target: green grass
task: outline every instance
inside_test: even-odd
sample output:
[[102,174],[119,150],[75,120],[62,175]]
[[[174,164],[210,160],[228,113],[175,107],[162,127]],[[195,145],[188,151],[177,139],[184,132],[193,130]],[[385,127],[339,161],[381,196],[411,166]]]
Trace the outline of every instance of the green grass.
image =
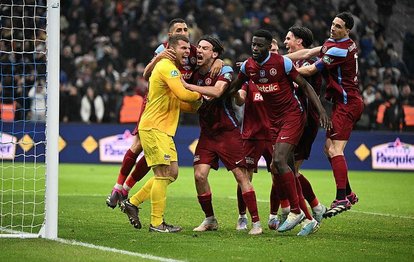
[[[217,232],[193,233],[192,228],[198,225],[203,219],[203,213],[197,201],[192,172],[192,168],[180,168],[179,179],[168,187],[167,209],[165,216],[167,222],[182,226],[185,231],[175,234],[148,233],[150,203],[144,203],[139,213],[144,228],[138,231],[132,227],[124,214],[117,209],[113,210],[106,207],[105,199],[114,184],[119,165],[89,165],[61,164],[59,182],[59,238],[72,240],[144,254],[180,260],[195,261],[398,261],[414,261],[414,204],[411,200],[411,195],[414,190],[414,173],[351,171],[349,175],[354,190],[359,194],[360,202],[349,211],[324,221],[319,231],[307,237],[297,237],[298,228],[283,234],[265,229],[264,234],[260,236],[250,236],[245,232],[236,232],[235,225],[237,219],[236,184],[233,176],[224,170],[210,173],[210,182],[213,193],[213,204],[220,227]],[[70,245],[40,239],[0,239],[0,261],[108,261],[116,259],[118,261],[145,260],[141,258]],[[330,171],[315,171],[305,170],[304,174],[311,182],[320,201],[327,205],[332,201],[335,193],[333,179]],[[254,182],[262,224],[266,225],[269,208],[270,177],[263,169],[254,178]],[[145,182],[145,178],[131,192],[135,192]]]

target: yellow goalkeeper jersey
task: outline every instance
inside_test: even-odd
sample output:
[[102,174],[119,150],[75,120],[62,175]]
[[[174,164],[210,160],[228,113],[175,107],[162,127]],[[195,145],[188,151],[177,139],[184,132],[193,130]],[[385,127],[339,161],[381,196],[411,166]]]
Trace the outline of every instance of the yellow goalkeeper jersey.
[[147,130],[156,129],[170,136],[174,136],[179,122],[180,108],[181,101],[186,102],[193,102],[198,100],[202,96],[198,93],[187,90],[182,84],[180,79],[181,73],[172,61],[164,58],[157,63],[152,72],[149,81],[149,90],[147,103],[138,127],[139,130]]

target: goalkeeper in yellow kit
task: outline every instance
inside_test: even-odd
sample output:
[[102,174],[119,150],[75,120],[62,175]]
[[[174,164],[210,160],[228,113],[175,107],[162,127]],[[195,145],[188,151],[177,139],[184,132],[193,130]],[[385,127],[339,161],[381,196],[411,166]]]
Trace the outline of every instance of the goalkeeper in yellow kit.
[[166,196],[167,186],[178,178],[178,170],[177,153],[173,139],[178,125],[179,120],[180,110],[189,111],[196,111],[202,103],[202,99],[199,93],[190,91],[185,89],[180,79],[181,74],[178,68],[181,65],[185,65],[190,53],[190,44],[188,38],[182,35],[174,35],[169,38],[168,47],[174,50],[176,54],[175,62],[165,58],[156,64],[149,80],[149,91],[147,104],[138,127],[139,134],[148,166],[152,168],[155,176],[149,179],[139,192],[121,204],[121,208],[128,216],[131,223],[136,228],[141,228],[141,224],[138,217],[138,210],[137,206],[147,199],[151,198],[151,222],[149,230],[155,232],[177,232],[181,231],[181,227],[166,224],[163,218],[166,202]]

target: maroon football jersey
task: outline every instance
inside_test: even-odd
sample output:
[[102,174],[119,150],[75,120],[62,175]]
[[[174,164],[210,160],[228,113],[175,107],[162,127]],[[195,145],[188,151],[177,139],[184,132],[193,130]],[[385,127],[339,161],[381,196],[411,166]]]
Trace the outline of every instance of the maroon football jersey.
[[[212,98],[207,96],[203,96],[203,103],[198,110],[201,133],[213,136],[227,130],[231,130],[238,128],[238,124],[233,107],[232,108],[231,98],[229,97]],[[204,75],[197,71],[194,72],[190,83],[200,86],[214,86],[217,81],[225,81],[230,85],[233,76],[233,72],[232,68],[228,66],[224,66],[220,74],[212,79],[209,73]]]
[[263,96],[251,80],[243,85],[242,89],[246,91],[247,95],[246,94],[244,113],[242,129],[242,139],[263,140],[270,139],[269,132],[270,125],[266,111]]
[[[304,93],[302,89],[296,88],[296,93],[304,109],[307,113],[308,117],[308,122],[310,116],[314,121],[318,121],[319,119],[319,115],[317,110],[313,104],[312,104]],[[319,97],[320,95],[321,88],[322,82],[322,77],[319,73],[309,77],[304,78],[310,83],[310,84],[314,89],[314,90]],[[301,68],[299,67],[310,65],[316,62],[318,58],[311,58],[313,59],[303,60],[298,60],[294,62],[294,64],[296,68]]]
[[269,55],[260,65],[250,57],[242,65],[238,77],[244,81],[248,81],[250,79],[256,86],[262,95],[264,100],[267,113],[271,126],[278,120],[291,114],[300,115],[303,111],[300,103],[294,92],[294,88],[292,82],[298,75],[298,73],[294,67],[292,62],[289,58],[273,53],[269,53]]
[[315,64],[319,71],[320,70],[327,69],[326,80],[327,84],[326,97],[328,99],[332,99],[337,102],[347,104],[349,99],[360,97],[360,92],[358,86],[358,52],[356,44],[349,38],[346,38],[336,41],[330,38],[322,46],[319,60]]

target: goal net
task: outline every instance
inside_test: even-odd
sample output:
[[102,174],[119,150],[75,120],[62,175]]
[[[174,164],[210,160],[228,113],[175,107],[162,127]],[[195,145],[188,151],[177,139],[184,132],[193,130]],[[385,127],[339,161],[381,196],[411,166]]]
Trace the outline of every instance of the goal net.
[[1,121],[0,132],[0,237],[36,237],[57,238],[57,211],[58,139],[59,127],[58,123],[59,83],[59,17],[60,13],[59,0],[1,0],[0,9],[0,114]]

